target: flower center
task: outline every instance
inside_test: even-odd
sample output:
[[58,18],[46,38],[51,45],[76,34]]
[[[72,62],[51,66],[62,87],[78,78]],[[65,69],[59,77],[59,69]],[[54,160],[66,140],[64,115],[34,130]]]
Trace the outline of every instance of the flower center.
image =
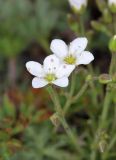
[[56,74],[48,73],[50,74],[45,74],[47,75],[43,78],[46,80],[50,83],[55,80],[57,79],[55,75]]
[[70,55],[68,55],[68,56],[64,58],[64,62],[67,64],[75,64],[76,62],[76,58],[74,56]]

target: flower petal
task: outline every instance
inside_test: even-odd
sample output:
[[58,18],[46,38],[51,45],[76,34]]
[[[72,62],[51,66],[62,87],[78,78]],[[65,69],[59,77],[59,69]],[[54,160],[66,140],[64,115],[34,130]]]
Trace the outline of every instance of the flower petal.
[[42,66],[40,63],[32,61],[30,61],[26,63],[26,67],[29,72],[33,75],[39,77],[41,77],[42,71],[43,71]]
[[63,77],[63,78],[58,79],[52,82],[54,84],[61,87],[67,87],[69,82],[68,78],[67,77]]
[[33,77],[32,84],[33,88],[41,88],[47,85],[49,83],[42,78],[38,78],[36,76],[34,79]]
[[77,65],[84,64],[85,64],[85,65],[90,63],[90,62],[94,60],[94,58],[93,54],[88,51],[83,51],[79,57],[77,59]]
[[57,39],[53,40],[52,41],[50,47],[51,51],[57,56],[62,59],[63,58],[68,54],[68,47],[63,40]]
[[59,68],[60,62],[58,58],[54,55],[49,55],[51,56],[47,56],[44,61],[43,66],[44,64],[44,71],[48,73],[55,73],[58,68]]
[[57,72],[56,71],[56,75],[58,78],[65,77],[69,77],[69,76],[75,68],[75,65],[73,65],[61,64]]
[[70,43],[69,49],[69,53],[72,54],[78,54],[85,50],[86,47],[88,42],[87,38],[83,37],[81,38],[77,38]]

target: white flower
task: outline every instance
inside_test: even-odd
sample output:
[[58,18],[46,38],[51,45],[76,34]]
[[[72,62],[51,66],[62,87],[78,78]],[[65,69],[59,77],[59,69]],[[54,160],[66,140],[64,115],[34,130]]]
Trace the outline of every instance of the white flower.
[[80,9],[84,6],[85,8],[87,5],[87,0],[69,0],[69,2],[72,8],[76,9],[77,10],[82,10]]
[[45,86],[50,83],[54,84],[61,87],[65,87],[68,86],[69,80],[68,82],[68,77],[73,70],[74,69],[73,65],[72,67],[67,66],[69,65],[61,64],[58,58],[54,55],[51,55],[46,57],[43,63],[43,65],[40,64],[40,63],[32,61],[27,62],[26,65],[27,70],[33,75],[36,77],[34,78],[33,78],[32,82],[32,86],[35,88],[40,88]]
[[51,42],[51,46],[50,47],[52,51],[61,61],[63,63],[70,66],[69,67],[69,68],[73,66],[74,68],[78,65],[83,64],[85,65],[90,63],[93,59],[94,61],[94,56],[88,51],[84,51],[86,47],[88,42],[87,39],[88,38],[82,37],[81,38],[77,38],[70,43],[68,47],[63,40],[56,39]]
[[116,5],[116,0],[108,0],[108,2],[109,6],[114,5]]

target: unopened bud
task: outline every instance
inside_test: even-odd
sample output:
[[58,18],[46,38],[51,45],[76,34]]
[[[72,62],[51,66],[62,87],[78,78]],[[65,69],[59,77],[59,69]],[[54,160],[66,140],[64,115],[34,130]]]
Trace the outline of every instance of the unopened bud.
[[110,40],[109,44],[109,48],[112,53],[115,53],[116,51],[116,35]]
[[108,4],[110,9],[113,13],[116,13],[116,0],[108,0]]
[[92,75],[87,75],[86,80],[88,82],[92,80]]
[[50,118],[51,121],[55,127],[58,127],[60,125],[59,116],[58,117],[57,113],[54,113]]
[[108,74],[101,74],[98,79],[100,83],[105,84],[112,82],[112,79],[110,75]]
[[73,0],[69,0],[70,6],[71,6],[73,11],[75,12],[73,13],[77,13],[82,14],[85,10],[87,6],[87,0],[79,0],[77,1]]

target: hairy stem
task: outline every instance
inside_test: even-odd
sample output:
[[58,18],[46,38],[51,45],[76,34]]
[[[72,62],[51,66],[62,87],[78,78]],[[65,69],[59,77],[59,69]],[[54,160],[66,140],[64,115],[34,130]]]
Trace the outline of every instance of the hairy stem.
[[61,123],[64,128],[64,129],[73,145],[75,147],[76,151],[81,152],[81,150],[80,146],[79,146],[77,141],[78,139],[77,138],[73,133],[65,119],[64,114],[63,116],[63,112],[59,101],[59,98],[56,91],[55,90],[55,89],[50,86],[50,87],[47,88],[48,93],[49,93],[51,98],[53,101],[55,108],[55,109],[59,116],[59,119]]
[[[111,101],[111,95],[109,89],[109,83],[106,88],[106,93],[103,106],[103,109],[100,122],[100,128],[103,128],[104,127],[106,123],[106,119],[108,114],[109,108]],[[113,71],[115,67],[115,57],[116,59],[115,54],[114,52],[112,55],[110,66],[109,69],[109,74],[112,75],[113,73]]]
[[72,99],[72,103],[74,103],[84,94],[86,89],[87,89],[89,83],[87,82],[85,82],[85,83],[77,94],[78,95],[75,95]]

